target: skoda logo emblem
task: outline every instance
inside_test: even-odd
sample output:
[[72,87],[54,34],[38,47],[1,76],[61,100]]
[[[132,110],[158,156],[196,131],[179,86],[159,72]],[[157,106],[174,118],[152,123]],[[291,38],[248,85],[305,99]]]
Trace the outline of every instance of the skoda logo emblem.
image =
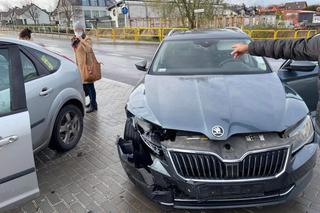
[[220,126],[215,126],[212,128],[212,132],[213,136],[219,138],[223,136],[224,134],[224,129]]

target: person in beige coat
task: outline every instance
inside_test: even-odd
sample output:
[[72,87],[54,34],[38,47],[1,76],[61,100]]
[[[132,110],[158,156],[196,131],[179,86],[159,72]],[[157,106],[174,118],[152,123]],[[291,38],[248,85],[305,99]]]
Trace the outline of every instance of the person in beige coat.
[[86,35],[85,32],[85,28],[80,22],[76,22],[74,25],[74,30],[75,34],[73,38],[71,39],[73,48],[75,53],[76,62],[83,82],[83,86],[85,93],[86,96],[89,96],[90,100],[90,104],[88,105],[87,106],[87,113],[91,113],[92,112],[97,111],[98,108],[96,100],[96,92],[94,84],[94,82],[89,82],[86,78],[86,72],[90,72],[87,68],[91,66],[93,62],[91,57],[87,57],[87,53],[92,52],[92,42],[91,38]]

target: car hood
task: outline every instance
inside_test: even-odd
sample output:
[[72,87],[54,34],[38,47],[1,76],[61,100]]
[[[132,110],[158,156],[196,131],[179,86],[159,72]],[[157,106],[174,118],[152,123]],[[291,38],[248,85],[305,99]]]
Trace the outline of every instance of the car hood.
[[[225,140],[234,134],[264,132],[280,132],[295,124],[307,115],[308,109],[302,99],[291,89],[283,86],[276,73],[268,73],[264,74],[244,75],[186,76],[172,76],[146,75],[144,83],[137,87],[130,97],[128,104],[128,110],[134,114],[160,126],[166,129],[171,129],[201,133],[213,140]],[[224,128],[224,134],[220,137],[215,137],[212,133],[212,129],[217,126]]]

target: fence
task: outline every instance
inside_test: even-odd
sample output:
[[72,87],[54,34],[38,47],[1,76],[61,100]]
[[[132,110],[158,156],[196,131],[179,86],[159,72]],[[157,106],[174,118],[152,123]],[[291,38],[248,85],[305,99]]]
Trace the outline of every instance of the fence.
[[284,39],[294,39],[305,38],[309,38],[317,34],[319,32],[316,30],[244,30],[244,32],[248,34],[252,39],[257,40],[265,40]]
[[118,39],[122,39],[133,40],[137,41],[141,40],[162,41],[169,32],[174,29],[177,30],[188,30],[188,28],[117,28],[107,29],[101,28],[96,30],[96,36],[99,40],[99,38],[110,38],[114,41]]
[[[156,28],[138,27],[133,28],[109,28],[87,29],[87,33],[91,36],[95,36],[97,39],[104,38],[108,38],[114,41],[118,40],[151,41],[162,41],[165,37],[172,29],[181,30],[188,30],[188,28],[166,28],[162,27]],[[316,30],[244,30],[252,39],[257,40],[289,39],[309,38],[319,32]],[[69,28],[54,26],[28,26],[34,33],[53,34],[71,36],[73,33],[73,29]],[[27,26],[11,26],[9,27],[1,27],[0,30],[5,31],[20,31]]]
[[[188,28],[154,28],[141,27],[137,28],[110,28],[86,29],[88,35],[94,36],[98,39],[103,38],[109,38],[116,42],[117,39],[126,40],[130,40],[141,41],[139,40],[148,41],[162,41],[167,34],[173,29],[178,30],[188,30]],[[74,32],[72,28],[61,27],[55,26],[29,26],[33,33],[51,34],[64,35],[71,36]],[[27,26],[11,26],[9,27],[1,27],[0,30],[5,31],[19,31],[25,28]]]

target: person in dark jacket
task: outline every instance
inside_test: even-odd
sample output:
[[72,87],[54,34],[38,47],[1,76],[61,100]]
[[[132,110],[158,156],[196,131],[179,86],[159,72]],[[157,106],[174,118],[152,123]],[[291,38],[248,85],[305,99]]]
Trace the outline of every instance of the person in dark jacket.
[[306,60],[311,61],[320,61],[320,35],[316,35],[308,39],[288,40],[266,40],[252,41],[249,45],[245,44],[235,44],[233,47],[233,51],[231,54],[236,58],[238,58],[244,54],[248,53],[255,56],[263,56],[278,59]]

